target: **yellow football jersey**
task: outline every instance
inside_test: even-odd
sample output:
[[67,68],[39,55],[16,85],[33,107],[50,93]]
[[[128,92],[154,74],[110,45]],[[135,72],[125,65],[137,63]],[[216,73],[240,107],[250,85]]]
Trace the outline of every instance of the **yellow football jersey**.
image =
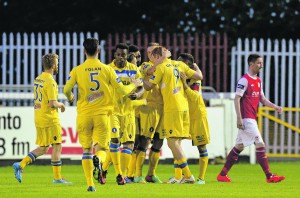
[[159,84],[163,98],[164,104],[164,112],[179,111],[185,111],[189,110],[186,93],[184,91],[182,82],[180,78],[180,72],[184,72],[188,78],[192,76],[195,72],[195,71],[191,69],[184,63],[180,61],[176,61],[167,59],[160,64],[156,67],[156,70],[150,79],[150,82],[154,84]]
[[51,74],[44,72],[42,74],[37,77],[34,81],[34,113],[35,123],[36,127],[44,128],[52,126],[60,123],[59,119],[58,110],[57,108],[51,108],[49,105],[49,100],[57,100],[58,98],[58,87],[56,82]]
[[[131,63],[127,62],[126,61],[126,66],[123,68],[119,68],[114,64],[114,60],[108,65],[113,69],[120,80],[123,84],[126,87],[132,84],[130,78],[132,78],[136,79],[141,78],[141,74],[137,66]],[[128,98],[128,95],[122,96],[120,96],[115,90],[113,93],[113,97],[115,102],[114,109],[114,114],[122,116],[130,113],[135,110],[133,109],[131,103],[131,99]]]
[[78,86],[78,91],[79,95],[77,103],[77,111],[78,115],[94,115],[105,114],[113,110],[112,89],[115,88],[119,88],[121,82],[120,80],[112,68],[102,63],[97,59],[87,59],[84,63],[72,69],[68,78],[68,80],[64,88],[64,93],[68,93],[65,95],[68,95],[76,83]]
[[[158,85],[155,85],[155,87],[149,91],[145,91],[144,95],[146,95],[143,97],[147,99],[147,105],[150,106],[155,106],[153,107],[162,106],[163,104],[163,100],[162,95],[160,89]],[[145,79],[149,79],[149,77],[147,76],[147,72],[152,66],[153,68],[153,63],[151,62],[143,62],[140,67],[139,66],[143,78]]]
[[204,101],[202,95],[202,89],[201,80],[198,80],[188,79],[188,84],[191,89],[187,89],[186,91],[188,99],[189,105],[190,120],[191,119],[199,119],[201,116],[201,112],[205,111],[206,113],[206,109]]

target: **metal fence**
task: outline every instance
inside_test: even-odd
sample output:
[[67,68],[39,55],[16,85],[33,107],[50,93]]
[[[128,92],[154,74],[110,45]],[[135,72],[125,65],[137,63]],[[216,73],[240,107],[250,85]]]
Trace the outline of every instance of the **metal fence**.
[[[99,39],[98,33],[70,33],[53,33],[37,34],[3,33],[0,43],[1,74],[0,84],[5,85],[30,85],[35,77],[42,72],[41,57],[46,53],[55,53],[59,55],[59,73],[56,78],[58,85],[63,85],[70,70],[75,66],[83,62],[85,57],[84,56],[82,44],[85,38],[92,36]],[[222,37],[220,34],[215,35],[193,34],[166,34],[135,34],[120,34],[108,35],[107,39],[101,40],[100,45],[100,60],[105,63],[110,63],[113,58],[114,49],[115,45],[121,42],[137,45],[140,49],[143,56],[143,61],[147,61],[147,56],[146,49],[149,42],[158,42],[171,50],[173,54],[172,58],[176,59],[179,53],[186,52],[193,54],[202,71],[204,76],[203,85],[214,87],[218,92],[223,91],[228,91],[229,74],[228,72],[227,58],[228,56],[227,37],[225,33]]]
[[180,53],[189,53],[194,56],[195,60],[202,72],[204,77],[202,81],[202,85],[213,87],[218,92],[229,92],[230,70],[228,63],[228,46],[227,35],[225,34],[208,35],[196,33],[192,34],[175,33],[171,34],[167,33],[161,33],[157,34],[153,33],[151,34],[109,34],[106,40],[105,48],[107,52],[107,58],[108,62],[111,62],[113,58],[114,46],[121,42],[129,44],[134,44],[138,46],[142,54],[143,60],[147,60],[147,55],[146,50],[149,42],[157,42],[170,50],[172,54],[172,59],[177,59]]
[[[18,86],[25,86],[32,85],[33,80],[42,72],[42,63],[41,59],[44,54],[49,53],[55,53],[59,55],[59,71],[57,76],[56,74],[56,80],[59,86],[63,86],[65,83],[68,75],[72,68],[85,60],[82,44],[85,38],[93,36],[93,37],[98,38],[98,33],[89,33],[74,33],[72,34],[68,33],[49,34],[47,33],[43,34],[39,33],[37,34],[31,33],[32,34],[23,33],[25,34],[16,33],[18,34],[8,33],[10,34],[3,33],[0,45],[0,59],[2,60],[1,69],[1,75],[0,84],[4,87],[13,85]],[[105,52],[104,47],[105,41],[100,41],[100,59],[105,61]],[[4,99],[1,105],[17,105],[10,99],[8,104]],[[0,94],[5,94],[5,92],[14,92],[12,86],[10,91],[9,89],[2,90]],[[16,104],[21,104],[21,101],[20,101]],[[27,92],[27,90],[23,90],[23,92]],[[23,105],[29,104],[27,102]],[[21,99],[20,97],[15,99]]]
[[[204,75],[203,85],[213,87],[218,92],[234,92],[237,81],[248,69],[247,58],[250,53],[258,53],[262,55],[264,59],[264,68],[260,75],[262,79],[264,89],[266,97],[280,106],[299,108],[300,104],[300,40],[288,40],[253,39],[237,40],[237,46],[231,47],[231,54],[228,53],[227,38],[226,34],[207,35],[195,33],[196,34],[161,34],[109,34],[106,40],[101,40],[100,45],[101,50],[100,60],[105,63],[111,62],[113,58],[114,46],[121,42],[138,45],[145,61],[147,58],[146,50],[148,42],[157,42],[171,50],[174,60],[181,52],[187,52],[193,54]],[[83,62],[85,58],[82,44],[85,38],[93,36],[98,39],[98,33],[70,33],[65,33],[37,34],[3,33],[0,45],[1,73],[0,85],[1,103],[4,106],[27,106],[32,104],[30,97],[32,93],[31,87],[33,79],[42,72],[41,58],[43,54],[51,52],[59,54],[59,74],[55,77],[61,90],[65,82],[68,74],[73,67]],[[299,149],[291,150],[292,146],[299,145],[299,134],[292,128],[288,128],[278,123],[270,122],[265,116],[263,119],[263,135],[264,135],[268,152],[279,153],[298,153]],[[299,128],[300,122],[299,112],[288,112],[283,115],[273,114],[283,121]],[[227,63],[230,55],[230,64]],[[62,94],[59,99],[64,99]]]

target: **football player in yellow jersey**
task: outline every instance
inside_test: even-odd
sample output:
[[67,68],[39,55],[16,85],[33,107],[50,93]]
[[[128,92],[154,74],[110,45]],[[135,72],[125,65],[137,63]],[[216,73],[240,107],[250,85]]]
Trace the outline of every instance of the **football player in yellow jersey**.
[[[153,67],[154,72],[149,81],[144,80],[144,88],[148,90],[152,89],[157,83],[160,87],[164,104],[164,127],[166,131],[166,136],[169,148],[171,149],[174,159],[175,176],[170,179],[167,183],[175,184],[176,183],[194,183],[195,179],[190,171],[184,152],[181,146],[181,140],[189,137],[189,111],[186,93],[184,92],[183,85],[180,78],[180,73],[184,72],[188,77],[199,81],[201,77],[199,70],[195,71],[189,68],[184,62],[167,59],[171,55],[170,51],[162,47],[157,47],[152,51],[152,55],[155,59],[155,63]],[[181,177],[183,173],[184,177]]]
[[[181,73],[181,75],[185,91],[187,95],[189,104],[190,124],[190,132],[192,139],[193,146],[197,146],[199,153],[199,175],[197,180],[194,184],[205,184],[205,174],[207,169],[208,161],[208,154],[207,150],[206,145],[210,143],[210,134],[207,117],[207,113],[204,101],[202,95],[201,80],[203,79],[197,81],[192,79],[186,79],[185,73]],[[182,61],[188,65],[192,69],[199,67],[194,62],[194,57],[190,54],[186,53],[182,53],[177,60]]]
[[[136,128],[136,132],[134,146],[132,153],[132,155],[128,170],[128,174],[127,174],[129,179],[133,180],[135,174],[136,164],[136,153],[137,147],[139,143],[140,133],[140,123],[139,110],[140,106],[139,106],[135,108],[135,114]],[[127,61],[135,65],[139,68],[140,68],[141,60],[141,54],[138,47],[135,45],[131,44],[130,46],[129,44],[129,53],[127,59]]]
[[54,54],[47,54],[42,57],[42,63],[44,72],[40,75],[34,80],[34,117],[36,129],[37,136],[36,143],[39,147],[29,153],[21,162],[17,162],[13,164],[14,171],[16,179],[21,183],[22,181],[22,173],[25,166],[35,161],[37,157],[47,153],[50,145],[52,145],[53,151],[52,149],[51,161],[54,177],[53,183],[63,183],[68,184],[72,183],[62,179],[61,174],[61,167],[62,163],[61,161],[62,139],[62,131],[61,127],[58,112],[58,108],[63,112],[65,111],[65,107],[63,103],[57,101],[58,97],[58,87],[56,82],[52,76],[58,74],[58,55]]
[[[115,98],[116,102],[113,110],[110,149],[109,156],[104,164],[103,168],[104,172],[103,177],[106,178],[107,170],[111,161],[112,161],[115,169],[116,174],[122,174],[126,176],[131,158],[132,151],[134,146],[135,134],[136,129],[134,108],[131,101],[141,97],[143,93],[143,88],[142,84],[131,92],[129,96],[121,96],[116,92],[114,92],[113,98]],[[132,64],[127,61],[128,51],[128,45],[121,43],[116,46],[114,55],[115,59],[108,65],[113,68],[125,87],[132,85],[131,79],[141,79],[141,75],[136,65]],[[132,182],[132,181],[125,177],[126,184]],[[120,142],[124,146],[120,154]]]
[[128,56],[127,61],[134,64],[138,67],[141,65],[141,54],[137,46],[132,44],[133,45],[129,45],[128,52],[129,53]]
[[[70,74],[67,82],[64,88],[64,93],[68,99],[69,102],[73,102],[74,96],[71,89],[77,84],[79,97],[77,103],[77,117],[76,124],[79,137],[79,141],[83,148],[82,164],[88,186],[88,191],[95,191],[95,186],[92,178],[94,172],[94,177],[102,184],[102,164],[106,158],[106,153],[109,144],[111,124],[111,116],[113,109],[113,104],[112,89],[114,88],[116,92],[122,95],[129,94],[136,86],[137,82],[133,80],[130,86],[125,87],[112,68],[100,62],[98,58],[99,50],[99,41],[94,38],[87,38],[83,44],[86,57],[85,62],[78,66],[73,68]],[[124,184],[124,180],[121,174],[119,174],[116,179],[118,184]],[[95,156],[92,155],[93,144],[95,149]],[[93,162],[95,167],[93,172]]]
[[[139,183],[144,183],[148,182],[155,183],[163,183],[156,174],[156,169],[159,161],[160,155],[160,150],[163,144],[163,140],[165,137],[165,132],[163,128],[163,101],[161,93],[158,84],[152,89],[144,94],[147,101],[147,105],[140,107],[141,133],[140,142],[137,149],[137,153],[136,172],[134,182]],[[160,45],[157,43],[148,43],[147,51],[149,62],[144,62],[140,68],[143,78],[148,80],[153,72],[153,70],[151,74],[151,69],[154,63],[153,57],[151,54],[153,49]],[[151,142],[151,139],[153,143],[149,154],[149,166],[147,176],[146,174],[145,180],[142,175],[142,170],[147,150]]]

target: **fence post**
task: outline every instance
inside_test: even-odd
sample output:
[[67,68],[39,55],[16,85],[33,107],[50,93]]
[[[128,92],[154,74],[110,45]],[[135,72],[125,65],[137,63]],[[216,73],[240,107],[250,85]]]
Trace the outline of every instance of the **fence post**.
[[216,85],[216,88],[217,92],[220,92],[220,83],[218,83],[221,81],[220,76],[221,76],[220,73],[220,35],[221,34],[217,33],[216,38],[216,82],[218,82]]
[[[202,34],[201,44],[202,52],[202,62],[201,67],[202,65],[202,70],[203,76],[206,76],[206,38],[205,34]],[[205,78],[204,77],[202,81],[204,86],[205,84],[206,86],[207,79]]]
[[199,34],[197,31],[194,35],[195,42],[194,46],[195,44],[195,53],[194,57],[195,59],[195,63],[197,63],[199,67],[199,69],[201,65],[198,64],[202,64],[198,61],[200,61],[199,56],[199,49],[200,45],[199,40]]
[[64,85],[65,82],[68,75],[69,75],[71,66],[71,60],[70,62],[71,54],[71,48],[70,37],[71,37],[69,32],[67,32],[65,36],[66,38],[66,42],[65,47],[66,45],[65,51],[66,53],[64,54],[65,56],[66,61],[65,62],[66,67],[65,68],[65,75],[62,75],[62,72],[60,75],[64,76],[63,81],[60,82],[60,85]]
[[211,87],[214,83],[215,79],[213,79],[213,36],[211,35],[209,35],[209,79],[210,85]]
[[228,71],[227,73],[228,65],[227,61],[228,59],[228,50],[227,52],[228,48],[227,35],[228,34],[224,33],[223,42],[223,65],[224,63],[223,68],[223,77],[224,75],[223,82],[223,91],[226,92],[228,86],[227,86],[229,81],[230,81],[232,80],[228,79]]

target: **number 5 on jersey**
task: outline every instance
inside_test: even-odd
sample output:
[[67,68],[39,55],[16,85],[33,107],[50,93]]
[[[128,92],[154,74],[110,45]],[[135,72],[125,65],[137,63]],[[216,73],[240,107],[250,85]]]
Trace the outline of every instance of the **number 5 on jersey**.
[[91,91],[95,91],[99,90],[100,86],[100,82],[96,79],[95,80],[95,76],[96,76],[100,73],[96,72],[92,72],[94,73],[90,73],[90,79],[91,83],[95,84],[96,87],[95,88],[91,87],[90,89]]

